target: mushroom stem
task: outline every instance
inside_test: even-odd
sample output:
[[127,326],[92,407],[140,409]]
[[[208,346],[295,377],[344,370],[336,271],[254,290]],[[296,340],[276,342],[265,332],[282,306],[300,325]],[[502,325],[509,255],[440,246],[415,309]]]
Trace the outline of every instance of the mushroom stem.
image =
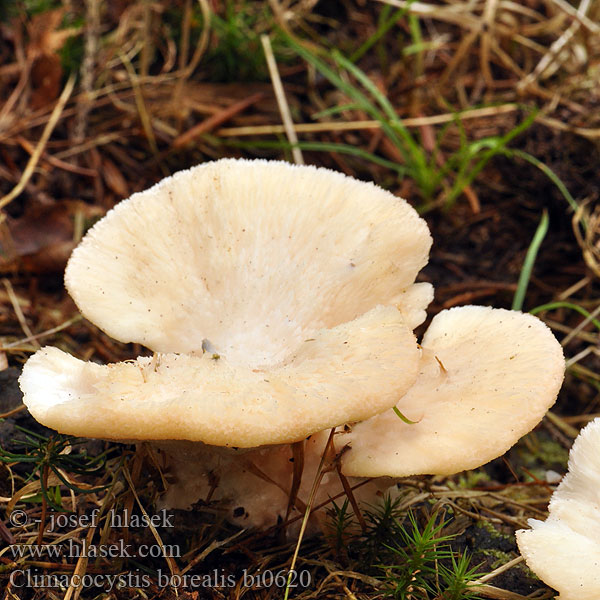
[[393,485],[392,480],[367,482],[352,493],[352,489],[360,480],[356,478],[345,478],[345,487],[335,468],[331,444],[327,452],[328,430],[291,445],[286,444],[248,449],[228,449],[197,443],[173,441],[153,444],[154,448],[164,455],[167,478],[173,482],[158,503],[162,509],[187,509],[200,500],[217,502],[225,508],[227,520],[244,527],[264,529],[285,522],[288,537],[297,537],[312,488],[323,460],[324,467],[312,506],[322,506],[310,515],[307,531],[309,535],[318,532],[325,523],[327,500],[349,491],[350,502],[356,512],[362,503],[371,504],[380,499],[382,491]]

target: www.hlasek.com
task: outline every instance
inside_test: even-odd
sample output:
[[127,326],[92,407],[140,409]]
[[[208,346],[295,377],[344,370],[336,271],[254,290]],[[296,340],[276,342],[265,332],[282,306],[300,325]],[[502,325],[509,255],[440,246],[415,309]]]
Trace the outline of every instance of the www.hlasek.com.
[[100,574],[50,574],[28,569],[17,569],[10,574],[10,583],[13,588],[55,588],[66,589],[70,586],[81,588],[101,588],[107,592],[127,588],[147,588],[154,585],[160,588],[172,587],[192,590],[200,588],[233,588],[239,585],[247,589],[270,588],[308,588],[311,583],[311,573],[307,570],[289,572],[285,570],[249,572],[245,569],[238,575],[228,574],[223,570],[215,569],[207,574],[174,574],[158,571],[155,578],[138,571],[115,574],[104,573]]
[[28,558],[39,559],[45,556],[51,559],[72,558],[78,559],[83,558],[158,558],[162,557],[173,558],[181,558],[180,546],[174,545],[160,545],[156,544],[148,545],[144,544],[136,546],[126,544],[124,539],[119,539],[118,543],[97,545],[89,543],[85,540],[75,540],[70,538],[61,544],[12,544],[9,549],[14,559],[21,558]]

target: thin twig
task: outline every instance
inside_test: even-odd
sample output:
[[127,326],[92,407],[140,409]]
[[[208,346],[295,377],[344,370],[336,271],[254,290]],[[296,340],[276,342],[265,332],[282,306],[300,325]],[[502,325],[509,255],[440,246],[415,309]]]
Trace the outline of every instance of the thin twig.
[[46,144],[51,135],[72,92],[75,84],[75,75],[71,74],[45,127],[33,154],[32,154],[18,183],[9,193],[0,199],[0,211],[9,203],[21,193],[29,181],[42,154]]
[[150,147],[156,158],[158,155],[158,148],[155,135],[153,129],[151,119],[147,110],[138,76],[130,60],[124,53],[120,53],[122,63],[125,67],[130,79],[133,88],[135,92],[135,100],[139,116]]
[[[517,89],[524,89],[533,84],[552,63],[559,58],[560,52],[571,40],[575,34],[581,27],[581,21],[574,21],[569,27],[550,47],[547,53],[541,59],[536,66],[533,71],[529,74],[517,84]],[[590,5],[590,0],[582,0],[577,13],[584,16]]]
[[36,341],[42,338],[59,332],[67,328],[73,324],[80,321],[83,317],[79,314],[55,327],[36,334],[32,334],[27,337],[5,345],[0,347],[0,351],[4,351],[12,349],[23,344]]
[[[446,113],[431,116],[400,119],[401,124],[406,127],[420,127],[430,125],[442,124],[469,119],[489,117],[514,112],[520,109],[517,104],[511,103],[497,106],[480,108],[454,113]],[[312,133],[338,131],[352,131],[378,129],[382,126],[379,120],[358,120],[360,121],[305,123],[291,125],[296,133]],[[215,134],[221,137],[241,137],[259,135],[274,135],[286,133],[285,127],[281,125],[261,125],[257,126],[251,126],[224,128],[218,130]]]
[[242,100],[219,112],[210,116],[176,138],[171,145],[175,148],[180,148],[185,146],[197,137],[214,129],[225,122],[260,100],[264,97],[264,93],[260,92]]
[[551,0],[555,5],[559,7],[565,12],[571,16],[585,27],[591,32],[596,34],[600,33],[600,26],[590,19],[584,14],[580,12],[580,10],[576,9],[564,0]]
[[137,492],[130,473],[126,464],[123,469],[123,474],[138,505],[142,513],[147,520],[150,529],[163,554],[163,557],[166,561],[172,575],[176,574],[180,574],[180,570],[178,566],[167,550],[157,530],[142,503]]
[[600,314],[600,306],[599,306],[589,314],[590,315],[583,320],[561,341],[561,345],[564,347],[568,344],[591,322]]
[[37,348],[41,347],[28,325],[20,306],[19,302],[11,283],[8,279],[3,279],[3,283],[6,289],[9,298],[22,329],[25,334],[34,344]]
[[300,547],[306,528],[310,514],[313,508],[313,503],[324,473],[324,468],[328,454],[333,444],[333,438],[335,431],[335,427],[330,430],[328,439],[324,448],[311,490],[305,513],[303,517],[296,545],[290,566],[289,574],[284,596],[284,600],[288,600],[290,589],[291,578],[298,558]]
[[0,413],[0,419],[4,419],[19,413],[20,412],[26,409],[26,405],[22,404],[4,413]]
[[292,147],[292,155],[296,164],[304,164],[303,155],[298,145],[298,140],[288,104],[280,77],[268,35],[262,34],[261,39],[269,71],[286,135]]
[[211,9],[208,0],[198,0],[202,14],[203,26],[199,40],[193,55],[192,59],[184,71],[184,78],[190,76],[196,68],[200,60],[207,49],[209,40],[211,24]]
[[75,143],[81,143],[85,137],[89,113],[92,107],[93,90],[95,70],[98,53],[100,30],[100,4],[99,0],[85,0],[86,12],[86,21],[84,55],[80,70],[81,82],[81,92],[77,99],[76,106],[76,113],[75,122],[73,130],[73,139]]
[[488,87],[492,87],[494,83],[493,77],[490,66],[491,59],[490,54],[491,41],[494,35],[494,24],[499,0],[486,0],[483,18],[483,25],[481,35],[481,51],[480,58],[481,70]]

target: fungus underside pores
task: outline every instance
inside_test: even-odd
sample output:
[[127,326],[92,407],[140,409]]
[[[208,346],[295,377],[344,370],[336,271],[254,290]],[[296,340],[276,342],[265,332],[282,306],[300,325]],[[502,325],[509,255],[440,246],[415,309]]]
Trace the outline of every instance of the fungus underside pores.
[[[175,482],[163,498],[163,505],[185,507],[206,496],[210,480],[220,482],[212,498],[226,500],[235,509],[244,496],[244,512],[231,518],[247,526],[265,526],[285,515],[292,478],[289,444],[305,440],[305,471],[295,510],[304,502],[330,428],[350,424],[349,431],[334,436],[343,474],[353,477],[399,477],[416,474],[447,474],[476,467],[500,455],[538,423],[555,399],[565,370],[561,348],[548,328],[534,316],[505,310],[470,306],[443,311],[434,318],[419,346],[412,330],[424,321],[434,292],[430,283],[414,283],[418,273],[427,261],[432,239],[425,223],[407,202],[376,186],[328,170],[276,162],[225,159],[183,171],[117,205],[89,231],[71,257],[65,274],[66,287],[84,316],[118,341],[140,343],[161,356],[159,361],[141,357],[133,362],[104,365],[79,360],[55,348],[42,348],[26,363],[20,381],[29,412],[42,423],[64,433],[123,441],[144,440],[157,444],[169,459]],[[324,500],[343,489],[336,474],[326,474],[320,492]],[[388,478],[363,487],[363,496],[374,497]],[[391,408],[395,406],[416,424],[404,424]],[[256,468],[270,479],[257,478]]]

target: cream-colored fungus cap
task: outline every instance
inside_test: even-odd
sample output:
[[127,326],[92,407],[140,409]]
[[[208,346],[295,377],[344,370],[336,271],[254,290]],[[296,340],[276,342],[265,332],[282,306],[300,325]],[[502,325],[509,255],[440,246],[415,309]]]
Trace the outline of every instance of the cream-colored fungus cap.
[[424,310],[431,299],[431,285],[413,283],[418,270],[426,263],[431,240],[426,224],[406,202],[377,187],[328,170],[265,161],[221,160],[179,173],[119,204],[89,231],[68,262],[65,284],[84,315],[117,340],[142,343],[159,354],[155,360],[140,357],[138,361],[105,366],[83,362],[49,347],[38,352],[27,362],[20,380],[29,411],[43,424],[74,435],[127,440],[176,439],[243,447],[297,441],[319,430],[370,417],[391,407],[417,378],[419,351],[411,329],[424,319]]
[[25,365],[20,382],[29,411],[40,422],[61,432],[79,436],[120,440],[189,440],[224,446],[248,447],[297,441],[312,433],[353,420],[365,419],[392,406],[416,379],[419,353],[414,336],[404,323],[399,311],[393,307],[378,307],[352,322],[318,332],[297,347],[283,364],[263,369],[249,369],[207,352],[202,356],[170,354],[159,355],[157,360],[141,357],[137,361],[105,365],[81,361],[55,348],[47,347],[37,352]]
[[502,454],[538,423],[555,400],[563,379],[565,364],[561,347],[547,326],[534,316],[514,311],[474,306],[466,306],[443,311],[434,318],[423,339],[420,371],[416,384],[397,402],[397,407],[405,417],[417,423],[405,424],[392,409],[353,426],[351,432],[335,437],[338,450],[348,444],[350,448],[343,456],[343,473],[355,476],[406,476],[416,474],[450,474],[477,467]]
[[409,293],[418,272],[427,262],[432,239],[426,224],[407,202],[376,186],[330,170],[275,161],[224,159],[181,172],[119,204],[91,229],[70,257],[65,276],[66,287],[84,315],[118,341],[140,343],[155,351],[184,353],[200,351],[204,339],[231,361],[255,366],[279,362],[314,329],[328,328],[353,320],[378,305],[398,305],[410,327],[425,317],[424,310],[431,300],[431,285],[423,284]]
[[549,518],[545,521],[529,519],[530,530],[520,530],[516,532],[518,546],[527,564],[544,582],[558,591],[560,600],[598,600],[600,596],[600,419],[597,418],[583,429],[571,449],[569,460],[569,471],[553,494],[549,506]]

